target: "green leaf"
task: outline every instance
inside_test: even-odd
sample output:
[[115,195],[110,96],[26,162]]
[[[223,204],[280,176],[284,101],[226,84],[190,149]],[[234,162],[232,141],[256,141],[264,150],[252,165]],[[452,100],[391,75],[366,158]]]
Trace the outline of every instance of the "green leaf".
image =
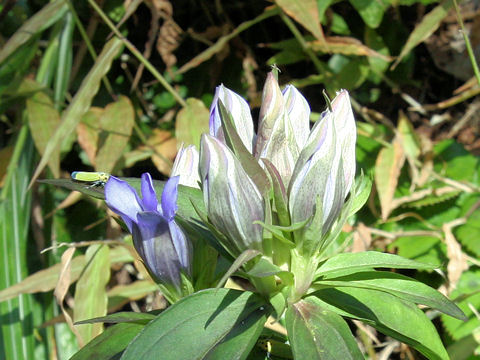
[[349,0],[352,5],[358,12],[364,21],[369,27],[373,28],[377,28],[380,24],[383,18],[384,12],[388,8],[390,4],[390,0]]
[[280,225],[285,226],[290,226],[290,220],[288,208],[287,192],[284,185],[280,175],[278,171],[270,160],[266,159],[261,159],[265,166],[270,176],[272,183],[274,199],[275,210],[279,219]]
[[419,44],[427,39],[432,34],[437,30],[440,25],[442,21],[447,15],[453,4],[453,0],[444,0],[441,4],[437,6],[422,18],[421,22],[417,24],[414,30],[410,35],[393,66],[396,67],[409,52]]
[[0,52],[0,64],[19,47],[27,42],[30,38],[46,29],[63,17],[67,9],[66,1],[62,0],[57,0],[49,3],[24,23],[21,28],[16,31],[15,33],[2,48]]
[[[106,315],[107,311],[107,300],[106,287],[110,278],[110,270],[109,247],[105,245],[99,245],[95,244],[89,246],[85,254],[86,266],[83,270],[81,276],[77,282],[75,289],[74,299],[75,303],[73,318],[75,322],[83,320]],[[82,340],[86,343],[93,339],[103,331],[103,324],[99,323],[92,323],[83,325],[77,327],[77,330],[80,335]]]
[[122,154],[130,139],[135,119],[135,114],[133,106],[130,100],[124,96],[120,96],[117,101],[106,106],[100,118],[100,126],[102,130],[100,145],[95,160],[95,170],[109,173],[114,169],[115,165]]
[[[475,351],[479,346],[478,338],[480,335],[479,327],[470,334],[458,340],[449,346],[448,345],[447,351],[450,357],[450,359],[459,360],[475,359]],[[476,354],[478,357],[478,352]]]
[[175,123],[175,135],[178,143],[184,143],[186,146],[191,145],[195,145],[199,150],[201,134],[209,132],[209,111],[201,100],[194,98],[189,98],[185,101],[187,105],[178,112]]
[[101,334],[95,338],[73,356],[70,360],[109,360],[118,359],[121,355],[123,351],[127,346],[144,327],[145,325],[132,322],[130,323],[122,323],[114,325],[108,328]]
[[53,96],[56,109],[60,109],[62,108],[70,81],[70,77],[72,66],[72,60],[73,46],[72,41],[73,37],[73,33],[75,26],[72,13],[71,12],[67,12],[63,20],[63,27],[59,35],[59,39],[58,58],[56,64],[56,74],[54,88],[54,96]]
[[355,272],[364,269],[370,270],[372,268],[388,268],[411,269],[434,269],[438,267],[438,265],[426,264],[411,260],[396,255],[373,251],[365,251],[367,252],[353,253],[342,253],[334,256],[325,261],[317,270],[316,276],[321,276],[330,275],[339,272],[350,271]]
[[275,0],[278,6],[286,13],[301,24],[308,30],[318,39],[324,42],[325,40],[323,32],[320,23],[319,11],[316,0]]
[[380,291],[352,288],[343,288],[341,289],[325,289],[315,292],[315,296],[322,300],[329,309],[341,315],[360,320],[367,323],[386,335],[397,339],[415,348],[428,358],[432,360],[448,360],[448,355],[434,326],[422,311],[414,304],[407,302],[387,293]]
[[[43,154],[48,144],[60,122],[60,115],[56,109],[50,97],[43,92],[36,92],[33,96],[27,99],[26,106],[26,110],[29,127],[36,147],[39,153]],[[58,146],[52,153],[48,163],[50,169],[55,177],[60,176],[60,149]]]
[[424,263],[434,263],[439,264],[444,263],[449,260],[446,255],[446,245],[439,238],[430,236],[410,236],[406,237],[399,237],[387,247],[391,251],[397,250],[399,256]]
[[378,290],[387,292],[404,300],[429,306],[451,316],[461,320],[467,320],[462,311],[451,301],[442,294],[434,289],[424,284],[413,279],[396,273],[379,271],[366,271],[353,274],[328,279],[317,283],[318,286],[347,287],[351,287]]
[[458,340],[473,333],[476,329],[480,329],[480,320],[477,315],[472,309],[480,309],[480,271],[478,268],[473,270],[469,270],[463,273],[458,282],[455,290],[450,294],[453,298],[458,297],[457,304],[464,312],[468,318],[468,321],[462,321],[442,315],[441,319],[446,331],[454,340]]
[[151,313],[127,312],[119,312],[108,315],[94,318],[75,322],[75,325],[85,324],[102,323],[119,323],[132,322],[145,325],[149,322],[155,318],[155,315]]
[[[1,190],[0,213],[0,261],[2,268],[0,275],[0,289],[7,289],[21,281],[27,276],[30,263],[27,250],[30,245],[29,229],[32,199],[32,192],[27,190],[29,178],[35,162],[35,154],[33,142],[28,133],[27,127],[23,125],[16,140],[14,154],[10,157],[8,173]],[[12,299],[0,304],[0,358],[12,360],[35,359],[35,353],[34,324],[35,314],[33,297],[29,295],[21,295],[16,299]]]
[[250,249],[249,249],[244,251],[236,258],[232,264],[225,273],[217,284],[217,288],[222,287],[231,275],[232,275],[244,265],[244,264],[258,256],[262,254],[258,250]]
[[102,77],[108,72],[114,59],[117,55],[123,46],[123,41],[115,37],[106,43],[101,53],[97,59],[94,65],[84,79],[78,91],[69,106],[62,115],[62,122],[48,144],[33,176],[32,181],[36,179],[48,162],[52,154],[58,146],[62,144],[64,140],[73,132],[83,116],[88,110],[93,99],[99,88]]
[[228,354],[228,359],[245,358],[255,343],[262,327],[268,314],[264,300],[250,292],[225,289],[210,289],[198,292],[181,300],[170,307],[147,325],[129,345],[122,356],[123,360],[139,360],[156,358],[161,351],[163,360],[173,359],[177,360],[186,359],[190,360],[212,358],[218,358],[216,354]]
[[364,359],[347,324],[340,316],[322,306],[321,302],[314,298],[310,297],[289,306],[286,313],[286,325],[294,356],[295,359],[317,359],[321,360],[356,359]]
[[[477,210],[470,215],[467,220],[465,224],[459,226],[454,229],[454,233],[456,238],[462,245],[464,247],[478,258],[480,258],[480,211]],[[479,201],[478,196],[471,199],[472,200]],[[473,205],[473,201],[466,202],[471,206]]]
[[435,162],[434,167],[436,172],[443,174],[443,176],[458,180],[464,180],[472,182],[480,186],[480,160],[478,156],[474,156],[466,150],[463,146],[452,139],[446,140],[439,143],[434,146]]
[[271,263],[271,261],[263,257],[246,273],[251,276],[262,278],[271,276],[275,275],[282,279],[286,285],[293,285],[293,275],[291,272],[283,270],[277,266]]
[[372,182],[370,178],[362,174],[359,179],[356,180],[351,195],[353,199],[352,205],[350,209],[349,216],[353,215],[361,209],[369,198],[371,192]]

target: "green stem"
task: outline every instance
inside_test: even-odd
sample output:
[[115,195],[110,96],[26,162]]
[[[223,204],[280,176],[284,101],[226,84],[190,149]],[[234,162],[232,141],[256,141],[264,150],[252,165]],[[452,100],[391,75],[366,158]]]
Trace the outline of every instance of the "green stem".
[[473,68],[475,76],[479,85],[480,85],[480,73],[470,41],[464,26],[463,20],[456,0],[453,0],[453,2],[458,21],[459,24],[461,28],[462,34],[463,35],[466,46],[467,51]]
[[[73,17],[78,30],[93,60],[96,61],[97,55],[84,27],[79,18],[70,0],[66,1],[70,11]],[[102,79],[107,90],[112,97],[115,98],[113,90],[108,78],[105,75]]]
[[155,68],[136,48],[129,40],[124,37],[98,5],[96,4],[94,0],[88,0],[89,3],[99,15],[106,24],[111,30],[124,44],[132,53],[152,74],[168,92],[170,92],[179,104],[183,107],[187,105],[185,101],[166,80]]
[[290,18],[282,12],[280,16],[282,20],[287,26],[290,30],[301,46],[306,55],[310,58],[319,74],[324,74],[324,67],[321,62],[305,40],[300,32]]

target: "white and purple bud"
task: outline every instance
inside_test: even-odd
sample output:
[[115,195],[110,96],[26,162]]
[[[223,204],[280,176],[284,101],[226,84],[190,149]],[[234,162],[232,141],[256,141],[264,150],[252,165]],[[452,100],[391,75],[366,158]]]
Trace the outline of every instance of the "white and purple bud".
[[173,165],[171,173],[171,177],[180,176],[179,184],[199,189],[200,176],[198,172],[199,154],[197,150],[193,144],[184,148],[183,144],[178,152]]
[[229,148],[217,138],[204,134],[201,139],[200,150],[200,174],[205,205],[207,209],[208,219],[215,228],[226,237],[226,243],[222,244],[229,253],[235,257],[248,249],[262,250],[263,228],[253,222],[258,221],[264,221],[264,202],[259,190],[244,170],[240,162]]
[[243,98],[234,92],[222,85],[221,85],[216,88],[215,95],[210,110],[210,122],[209,126],[210,130],[210,134],[225,143],[225,141],[218,102],[220,100],[223,104],[228,112],[232,115],[236,130],[244,145],[251,153],[253,149],[254,140],[254,127],[249,105]]
[[327,111],[322,114],[322,118],[315,124],[297,162],[289,189],[289,207],[292,223],[302,222],[314,216],[317,198],[321,199],[323,222],[322,234],[326,234],[342,209],[345,199],[352,185],[355,172],[355,135],[356,131],[351,106],[347,92],[343,90],[332,102],[332,111]]

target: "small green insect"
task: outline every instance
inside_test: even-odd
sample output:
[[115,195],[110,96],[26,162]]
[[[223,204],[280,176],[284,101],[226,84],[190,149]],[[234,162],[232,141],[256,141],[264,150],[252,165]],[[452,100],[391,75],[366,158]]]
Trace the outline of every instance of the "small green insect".
[[111,175],[104,172],[89,172],[79,171],[75,171],[71,173],[71,177],[73,181],[91,183],[88,187],[88,188],[92,187],[101,186],[103,187],[108,180],[110,176]]

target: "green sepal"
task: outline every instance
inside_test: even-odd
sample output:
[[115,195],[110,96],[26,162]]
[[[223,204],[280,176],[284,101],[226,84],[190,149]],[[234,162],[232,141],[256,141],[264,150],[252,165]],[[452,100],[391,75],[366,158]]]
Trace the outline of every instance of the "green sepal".
[[350,195],[353,199],[353,201],[350,209],[349,216],[352,216],[362,208],[368,199],[371,192],[372,182],[371,178],[364,175],[362,170],[359,178],[354,181]]
[[251,250],[246,250],[239,255],[225,273],[221,279],[218,283],[216,287],[217,289],[222,287],[231,275],[232,275],[237,271],[245,264],[249,261],[262,254],[257,250],[249,249]]
[[286,299],[283,293],[282,292],[278,292],[271,296],[270,295],[269,301],[274,310],[274,316],[276,319],[280,319],[283,315],[286,309],[287,304]]
[[262,162],[264,163],[267,170],[270,176],[271,181],[273,186],[273,196],[275,208],[281,226],[290,226],[290,218],[287,204],[288,202],[287,197],[287,193],[285,187],[278,171],[270,160],[262,158]]
[[283,270],[277,266],[271,263],[270,260],[262,256],[257,263],[250,269],[246,273],[249,277],[264,278],[272,276],[276,276],[280,278],[285,285],[293,285],[293,275],[291,272]]

